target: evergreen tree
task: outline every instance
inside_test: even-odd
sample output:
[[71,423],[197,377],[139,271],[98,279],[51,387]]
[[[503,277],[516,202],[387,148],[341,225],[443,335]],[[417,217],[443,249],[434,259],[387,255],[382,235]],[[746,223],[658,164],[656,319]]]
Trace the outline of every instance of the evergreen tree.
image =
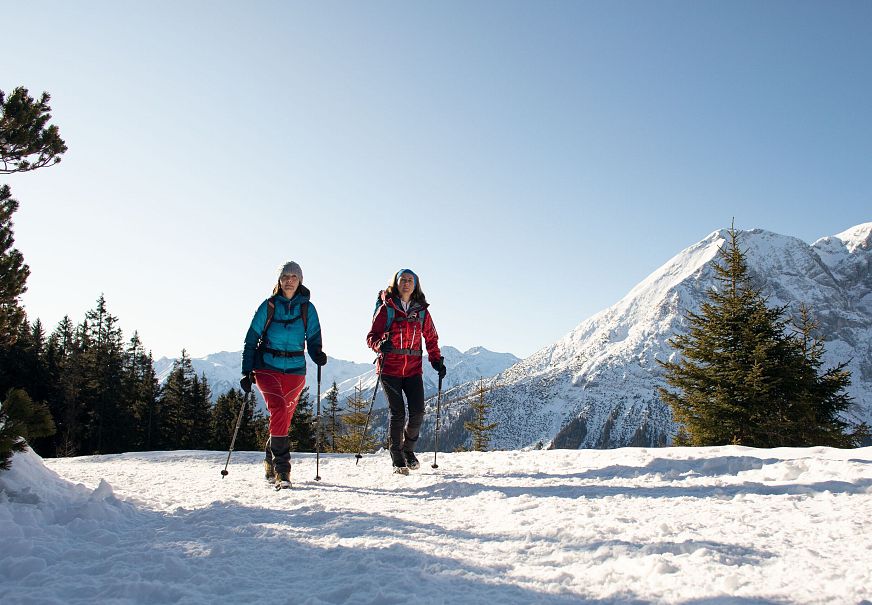
[[787,443],[799,443],[837,447],[853,447],[869,436],[869,428],[864,424],[853,428],[840,415],[852,404],[852,399],[845,391],[850,384],[851,376],[850,371],[846,370],[847,363],[843,362],[823,371],[824,342],[815,336],[820,327],[808,306],[801,303],[795,327],[795,336],[797,359],[795,366],[795,395],[790,416],[785,424],[792,430]]
[[28,440],[50,435],[55,429],[48,409],[44,404],[34,403],[25,391],[18,389],[10,389],[0,404],[0,470],[9,470],[13,453],[25,451]]
[[372,452],[378,447],[379,443],[372,430],[367,430],[364,438],[364,432],[368,427],[368,417],[369,401],[362,395],[362,387],[359,383],[355,388],[354,393],[346,399],[346,408],[347,412],[342,418],[342,424],[345,429],[344,434],[336,434],[336,452]]
[[212,413],[212,448],[216,450],[227,450],[231,442],[240,410],[244,403],[245,406],[234,446],[236,451],[247,451],[258,450],[260,441],[258,431],[264,417],[256,411],[256,401],[253,393],[245,394],[237,389],[232,389],[217,398]]
[[155,423],[157,447],[161,449],[180,449],[185,440],[185,436],[189,429],[186,420],[186,399],[191,391],[194,373],[191,360],[183,348],[180,357],[174,362],[173,367],[163,385],[159,397],[159,408],[160,412]]
[[[838,423],[838,415],[847,405],[846,396],[840,394],[849,379],[843,365],[833,370],[834,374],[818,374],[822,349],[803,344],[803,340],[787,331],[786,307],[768,308],[760,291],[752,282],[736,231],[731,227],[728,241],[721,249],[714,267],[719,287],[709,294],[699,313],[688,313],[689,331],[669,341],[682,357],[677,361],[659,362],[666,371],[666,382],[679,391],[659,389],[660,397],[671,407],[675,419],[684,429],[676,442],[691,445],[711,445],[736,444],[759,447],[812,445],[807,436],[814,434],[821,439],[821,418],[826,417],[830,423]],[[814,421],[811,408],[823,416]],[[827,389],[818,388],[822,380]]]
[[301,392],[289,430],[289,436],[291,444],[291,450],[298,452],[314,452],[316,435],[311,403],[309,395],[309,388],[307,385]]
[[81,453],[81,425],[77,403],[78,395],[82,381],[80,359],[81,345],[78,336],[79,332],[69,317],[65,316],[49,338],[47,349],[47,367],[51,392],[48,397],[48,405],[58,429],[53,441],[54,456],[71,456]]
[[33,99],[26,88],[16,87],[8,98],[0,89],[0,165],[0,174],[28,171],[57,163],[67,148],[64,142],[60,137],[58,127],[54,125],[47,125],[51,117],[49,104],[50,96],[46,91],[38,102]]
[[[20,331],[20,327],[25,323],[24,311],[20,303],[20,298],[26,290],[26,281],[30,272],[29,268],[24,262],[23,255],[13,247],[14,240],[12,216],[18,208],[18,202],[11,197],[10,187],[3,184],[0,188],[0,352],[11,347]],[[0,383],[9,381],[0,375]],[[0,140],[2,140],[3,131],[0,131]]]
[[473,395],[475,398],[471,404],[474,413],[473,420],[464,422],[464,428],[469,431],[472,437],[472,451],[487,451],[489,446],[492,432],[498,425],[498,423],[487,423],[487,414],[493,405],[487,401],[486,395],[492,388],[485,388],[483,379],[480,378],[479,384]]
[[[13,247],[12,217],[18,207],[7,184],[0,187],[0,389],[0,393],[8,393],[0,424],[3,435],[0,439],[0,469],[7,467],[13,450],[21,450],[20,436],[34,438],[49,435],[54,429],[41,419],[49,413],[46,406],[33,403],[27,392],[5,390],[13,383],[25,377],[11,377],[6,370],[17,353],[11,349],[26,322],[20,298],[25,291],[29,268],[24,263],[23,255]],[[47,126],[50,117],[49,94],[44,92],[40,101],[34,101],[23,87],[17,87],[8,98],[0,89],[0,174],[29,171],[57,162],[67,149],[55,125]],[[39,368],[43,334],[32,334],[37,359],[34,368]],[[12,435],[15,430],[22,431],[19,435]]]
[[85,450],[89,453],[117,453],[123,451],[123,445],[129,442],[133,429],[133,414],[126,401],[122,397],[123,391],[122,384],[124,349],[121,330],[118,325],[118,319],[109,313],[105,298],[102,294],[97,301],[96,307],[86,313],[87,346],[81,352],[81,361],[85,375],[84,389],[80,393],[80,404],[85,408],[87,419]]
[[134,429],[130,436],[129,442],[125,444],[125,451],[132,450],[143,450],[148,451],[152,449],[159,388],[151,354],[146,352],[139,337],[138,332],[134,333],[124,353],[124,366],[123,381],[124,399],[132,415],[134,423]]
[[[334,452],[338,451],[336,446],[337,440],[337,435],[341,433],[341,418],[340,413],[343,411],[338,404],[339,392],[335,380],[332,386],[325,396],[326,402],[323,414],[327,417],[322,419],[322,425],[327,425],[326,440],[329,444],[330,451]],[[325,450],[328,448],[325,443]]]
[[186,449],[208,449],[211,443],[211,423],[212,417],[211,390],[204,373],[200,376],[192,375],[190,390],[185,398],[184,415],[187,429],[182,439],[182,446]]

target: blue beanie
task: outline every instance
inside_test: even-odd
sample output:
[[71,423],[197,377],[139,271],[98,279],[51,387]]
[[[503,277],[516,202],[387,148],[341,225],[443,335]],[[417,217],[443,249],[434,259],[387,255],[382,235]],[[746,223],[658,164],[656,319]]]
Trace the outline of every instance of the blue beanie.
[[407,273],[413,276],[414,280],[414,285],[417,286],[418,282],[418,277],[411,269],[402,269],[397,272],[395,276],[395,281],[398,282],[402,274]]

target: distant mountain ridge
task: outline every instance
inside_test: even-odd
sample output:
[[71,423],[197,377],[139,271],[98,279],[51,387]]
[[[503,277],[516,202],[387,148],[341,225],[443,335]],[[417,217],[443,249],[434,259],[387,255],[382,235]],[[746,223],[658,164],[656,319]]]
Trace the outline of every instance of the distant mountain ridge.
[[[686,331],[686,311],[698,311],[708,289],[716,287],[713,266],[727,230],[719,230],[679,253],[637,285],[620,301],[582,322],[567,335],[489,380],[493,405],[489,421],[499,423],[492,440],[493,449],[514,449],[528,447],[591,448],[667,445],[676,431],[670,411],[660,400],[655,389],[666,384],[656,359],[671,359],[676,354],[666,341],[677,333]],[[872,223],[866,223],[809,244],[798,239],[758,229],[740,232],[740,244],[745,250],[750,271],[772,305],[788,305],[794,316],[800,302],[810,305],[826,344],[825,367],[847,360],[853,376],[849,392],[856,400],[848,414],[850,420],[872,422]],[[471,393],[476,385],[466,384],[447,392],[442,410],[443,429],[440,433],[440,449],[453,449],[469,438],[461,424],[472,417],[468,402],[455,400]],[[432,446],[433,409],[426,417],[421,447]]]
[[[442,346],[441,350],[448,371],[442,387],[447,389],[470,381],[493,376],[518,362],[519,358],[509,353],[495,353],[483,347],[474,347],[464,352],[450,346]],[[340,403],[353,392],[358,383],[370,397],[375,382],[375,364],[358,363],[329,357],[322,371],[322,397],[335,381],[340,393]],[[213,401],[232,388],[237,388],[241,374],[241,351],[215,353],[199,358],[192,358],[192,366],[197,375],[205,375],[212,390]],[[172,370],[175,358],[161,357],[154,364],[158,379],[162,384]],[[425,363],[424,379],[426,396],[436,393],[438,377],[429,365]],[[317,377],[317,366],[307,357],[307,384],[314,399]],[[385,406],[381,392],[376,400],[376,408]]]

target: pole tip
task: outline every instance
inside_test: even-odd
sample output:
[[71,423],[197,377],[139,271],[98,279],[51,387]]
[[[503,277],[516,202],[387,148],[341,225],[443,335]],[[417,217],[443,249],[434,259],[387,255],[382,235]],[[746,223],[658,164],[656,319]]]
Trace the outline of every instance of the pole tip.
[[224,470],[221,470],[221,474],[222,478],[227,476],[228,475],[228,471],[226,469],[222,469]]
[[432,464],[431,463],[431,468],[435,469],[439,468],[438,464],[434,464],[436,463]]

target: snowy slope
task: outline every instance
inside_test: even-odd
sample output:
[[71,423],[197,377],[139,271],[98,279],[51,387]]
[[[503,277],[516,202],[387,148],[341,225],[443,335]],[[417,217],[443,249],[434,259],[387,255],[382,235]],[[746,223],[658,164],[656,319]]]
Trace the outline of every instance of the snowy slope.
[[[512,354],[492,352],[482,347],[474,347],[463,353],[451,346],[441,346],[448,372],[442,388],[449,388],[482,377],[492,377],[520,360]],[[375,384],[375,367],[373,363],[363,364],[328,357],[328,362],[322,371],[322,397],[335,381],[340,394],[340,403],[352,394],[356,386],[361,385],[367,397],[371,396],[372,388]],[[213,400],[230,389],[237,388],[241,373],[241,351],[215,353],[202,358],[192,358],[192,366],[197,375],[205,374],[212,388]],[[161,383],[169,376],[175,359],[163,357],[155,362],[155,370]],[[438,381],[436,374],[425,360],[425,392],[428,396],[436,392]],[[307,383],[314,398],[317,380],[317,367],[307,356]],[[381,393],[377,398],[375,408],[386,406]],[[258,392],[259,401],[263,404]]]
[[[563,338],[506,370],[489,383],[497,386],[490,396],[494,406],[490,420],[499,423],[492,445],[498,449],[531,446],[574,448],[669,444],[675,429],[670,413],[656,395],[656,386],[665,385],[656,359],[669,359],[674,353],[667,340],[685,329],[685,313],[698,310],[706,291],[716,286],[712,265],[728,233],[722,229],[680,252],[611,307],[586,320]],[[847,359],[854,378],[850,391],[857,403],[849,414],[852,420],[872,421],[872,223],[866,223],[810,245],[798,239],[761,230],[741,231],[741,246],[747,250],[748,265],[772,305],[788,305],[795,310],[801,301],[811,305],[826,340],[828,367]],[[470,414],[467,402],[462,401],[444,406],[445,425],[440,438],[450,450],[468,437],[461,424]],[[464,385],[445,395],[449,402],[469,393],[472,387]],[[432,442],[433,413],[426,420],[424,442]]]
[[48,470],[33,453],[14,456],[12,470],[0,475],[0,601],[5,605],[288,603],[308,605],[343,604],[499,604],[738,603],[868,604],[872,598],[872,448],[844,451],[823,448],[762,450],[724,446],[708,448],[528,451],[440,454],[438,472],[426,464],[409,478],[391,474],[385,453],[366,456],[357,467],[352,455],[321,457],[320,483],[314,482],[314,456],[294,456],[295,489],[276,492],[262,481],[260,452],[235,453],[226,479],[219,479],[227,453],[178,451],[47,460]]

